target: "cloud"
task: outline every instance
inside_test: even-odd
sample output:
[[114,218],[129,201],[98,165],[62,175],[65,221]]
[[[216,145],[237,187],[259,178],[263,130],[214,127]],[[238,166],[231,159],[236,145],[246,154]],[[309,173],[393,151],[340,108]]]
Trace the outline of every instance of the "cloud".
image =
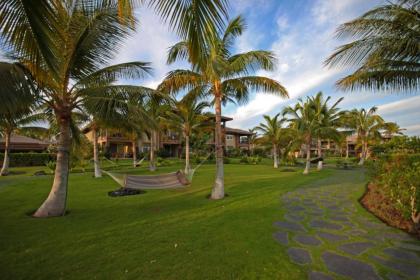
[[[274,12],[279,16],[276,20],[274,38],[264,38],[272,41],[270,48],[276,55],[278,59],[278,67],[274,73],[265,73],[263,74],[278,81],[286,87],[292,100],[309,93],[316,93],[322,87],[329,83],[329,89],[333,88],[333,84],[341,72],[335,69],[329,69],[323,66],[323,61],[339,43],[333,36],[335,30],[339,23],[355,17],[367,9],[366,1],[362,0],[318,0],[313,2],[308,11],[296,18],[290,15],[286,18],[282,13]],[[266,114],[278,109],[281,104],[287,102],[282,99],[256,93],[255,97],[246,105],[238,107],[233,114],[234,125],[247,126],[256,124],[246,121],[257,115]],[[257,41],[251,35],[241,39],[241,49],[247,49],[256,48],[261,40],[257,36]],[[250,22],[250,26],[259,22]]]
[[420,96],[416,96],[409,98],[378,106],[378,112],[381,114],[391,115],[394,114],[401,114],[402,112],[406,113],[408,112],[419,111],[420,105]]
[[131,61],[141,61],[152,62],[153,72],[153,77],[147,78],[146,80],[140,81],[141,84],[150,87],[156,87],[162,80],[168,71],[178,66],[176,63],[173,67],[166,64],[167,52],[168,48],[180,40],[176,36],[166,25],[164,25],[157,15],[150,9],[143,6],[135,11],[136,16],[139,20],[139,22],[135,32],[129,39],[125,41],[123,46],[120,50],[113,63],[119,63]]

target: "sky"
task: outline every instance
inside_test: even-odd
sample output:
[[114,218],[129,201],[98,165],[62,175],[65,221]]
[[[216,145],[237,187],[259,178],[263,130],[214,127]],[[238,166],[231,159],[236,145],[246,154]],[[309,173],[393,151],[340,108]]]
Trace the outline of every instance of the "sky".
[[[345,109],[378,107],[378,113],[387,121],[397,122],[400,126],[406,129],[405,135],[420,135],[420,93],[370,92],[341,92],[336,89],[335,82],[346,75],[345,71],[334,69],[329,69],[323,66],[323,62],[335,48],[344,42],[334,38],[334,32],[338,25],[359,16],[373,7],[384,4],[385,0],[230,0],[230,18],[241,15],[246,19],[247,29],[237,41],[233,52],[243,52],[257,49],[272,50],[276,55],[279,63],[273,72],[259,72],[255,74],[268,76],[282,83],[289,92],[290,98],[286,99],[258,92],[253,92],[247,104],[241,106],[230,104],[223,108],[223,114],[235,119],[227,124],[232,127],[247,129],[258,125],[262,120],[262,114],[274,115],[282,110],[285,106],[295,104],[298,98],[313,95],[321,91],[327,96],[331,96],[333,101],[344,96],[339,108]],[[180,40],[167,26],[165,26],[153,12],[146,7],[141,7],[135,11],[139,22],[137,30],[124,44],[113,62],[144,61],[151,62],[154,69],[153,76],[134,83],[155,88],[170,70],[189,67],[186,63],[166,64],[167,49]]]

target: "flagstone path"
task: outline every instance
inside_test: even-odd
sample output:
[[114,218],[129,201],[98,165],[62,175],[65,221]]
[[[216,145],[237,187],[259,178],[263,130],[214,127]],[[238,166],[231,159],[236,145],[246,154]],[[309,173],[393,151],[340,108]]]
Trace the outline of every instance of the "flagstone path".
[[288,255],[291,262],[301,266],[308,274],[308,279],[361,279],[365,280],[374,279],[420,279],[420,241],[401,231],[388,226],[362,208],[357,200],[363,192],[365,182],[361,169],[351,171],[337,171],[329,178],[292,192],[287,193],[281,197],[280,206],[283,212],[278,221],[273,222],[276,230],[273,235],[274,239],[278,242]]

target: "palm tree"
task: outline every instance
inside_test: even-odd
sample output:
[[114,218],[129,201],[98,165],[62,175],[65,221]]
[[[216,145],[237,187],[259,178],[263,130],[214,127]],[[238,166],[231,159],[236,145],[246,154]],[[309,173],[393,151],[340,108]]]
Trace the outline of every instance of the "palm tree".
[[255,154],[254,153],[255,147],[257,140],[257,132],[255,128],[251,128],[253,129],[248,129],[249,133],[251,133],[251,135],[247,138],[249,139],[250,151],[251,155]]
[[3,134],[5,141],[4,161],[0,172],[0,176],[8,175],[11,134],[22,126],[30,123],[35,119],[32,115],[33,108],[36,100],[35,89],[32,84],[30,73],[22,65],[15,63],[0,62],[0,79],[2,86],[2,101],[0,105],[0,134]]
[[[125,108],[123,100],[130,94],[137,94],[138,88],[134,86],[118,85],[113,83],[121,78],[141,78],[150,71],[149,64],[141,62],[132,62],[110,66],[106,66],[114,57],[118,48],[122,41],[130,32],[130,28],[120,22],[116,6],[104,4],[89,13],[85,11],[83,3],[78,2],[71,5],[60,1],[56,2],[44,1],[34,4],[30,1],[19,2],[8,0],[0,3],[0,13],[5,16],[0,19],[0,31],[3,38],[2,42],[19,61],[29,69],[42,95],[42,103],[49,107],[55,116],[59,127],[57,162],[53,185],[49,196],[35,213],[35,217],[59,216],[64,214],[66,205],[69,158],[72,135],[71,131],[72,117],[72,112],[88,107],[93,111],[101,111],[105,114],[118,108]],[[28,8],[32,9],[30,13],[26,12]]]
[[343,98],[338,99],[331,107],[328,103],[332,97],[328,96],[325,100],[323,97],[323,93],[319,92],[314,97],[310,97],[308,100],[313,108],[317,124],[314,135],[317,139],[317,154],[319,158],[317,170],[321,170],[323,167],[322,140],[323,139],[331,139],[337,141],[339,140],[340,136],[338,129],[341,123],[342,113],[337,106],[343,99]]
[[196,132],[200,129],[208,125],[209,116],[203,114],[203,110],[209,106],[209,102],[199,102],[197,99],[197,95],[194,90],[186,94],[180,101],[172,100],[171,104],[172,110],[168,111],[165,117],[166,121],[169,123],[169,127],[176,130],[180,132],[184,138],[185,142],[185,174],[190,174],[191,169],[190,166],[190,138],[194,132]]
[[215,33],[205,41],[201,55],[198,60],[193,56],[194,45],[187,41],[181,41],[169,49],[168,63],[187,58],[192,65],[192,70],[175,70],[168,74],[162,86],[171,92],[175,92],[184,89],[190,89],[201,87],[202,95],[212,99],[215,109],[215,135],[216,157],[216,179],[211,195],[211,199],[222,199],[224,195],[223,149],[221,119],[222,111],[222,103],[233,102],[243,103],[247,101],[250,90],[272,93],[284,97],[288,96],[286,89],[276,81],[265,77],[249,75],[259,69],[266,70],[273,70],[275,58],[272,52],[259,50],[232,55],[231,50],[235,38],[242,34],[245,27],[244,21],[241,17],[237,17],[228,23],[223,33]]
[[350,111],[346,117],[348,120],[348,126],[354,130],[357,133],[358,139],[361,143],[362,153],[360,158],[359,165],[363,165],[368,156],[368,152],[369,150],[368,146],[370,141],[381,138],[380,130],[384,128],[385,123],[383,119],[377,113],[377,107],[373,107],[368,110],[364,109],[357,110],[357,109]]
[[309,96],[306,101],[306,102],[299,98],[297,105],[296,103],[294,107],[290,106],[286,107],[283,111],[283,116],[288,116],[288,120],[290,123],[290,127],[295,130],[297,135],[299,135],[302,141],[306,147],[306,165],[303,174],[308,174],[310,168],[311,146],[312,141],[314,136],[316,136],[318,127],[318,120],[316,116],[316,112],[311,102]]
[[360,17],[341,25],[337,30],[337,37],[357,39],[349,43],[341,46],[326,60],[325,65],[331,66],[358,67],[356,71],[337,82],[339,88],[347,90],[367,89],[371,90],[418,91],[420,78],[420,49],[419,45],[420,41],[418,34],[420,33],[420,6],[417,0],[396,0],[396,3],[389,2],[385,5],[372,9]]
[[397,123],[393,122],[386,122],[384,125],[384,130],[385,135],[389,137],[390,138],[397,135],[404,135],[403,131],[407,130],[405,129],[400,127]]
[[261,132],[263,135],[261,141],[271,144],[272,148],[274,163],[274,168],[278,168],[278,149],[280,142],[282,131],[282,124],[287,120],[283,118],[279,119],[281,113],[277,113],[272,119],[270,116],[266,115],[263,116],[265,123],[260,123],[259,126],[255,127],[255,130]]

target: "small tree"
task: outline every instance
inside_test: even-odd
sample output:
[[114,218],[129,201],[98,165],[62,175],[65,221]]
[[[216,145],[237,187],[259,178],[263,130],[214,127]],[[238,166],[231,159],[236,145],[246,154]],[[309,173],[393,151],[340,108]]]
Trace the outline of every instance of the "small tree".
[[259,123],[261,124],[254,129],[262,133],[262,137],[260,140],[263,142],[271,144],[274,163],[274,168],[278,168],[279,161],[278,160],[279,152],[278,150],[281,138],[282,130],[282,124],[287,120],[283,118],[279,119],[281,113],[277,113],[272,119],[269,115],[264,115],[265,123]]

